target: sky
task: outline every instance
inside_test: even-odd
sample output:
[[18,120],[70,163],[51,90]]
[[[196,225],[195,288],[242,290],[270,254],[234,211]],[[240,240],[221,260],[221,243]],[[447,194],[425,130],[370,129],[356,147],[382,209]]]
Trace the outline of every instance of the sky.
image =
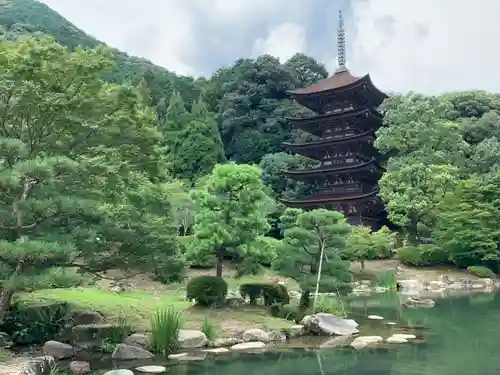
[[338,9],[344,12],[347,46],[347,66],[355,76],[370,73],[374,84],[384,91],[406,92],[410,90],[430,94],[434,94],[450,91],[476,89],[500,92],[500,0],[222,0],[41,0],[80,28],[111,46],[133,55],[144,57],[159,65],[181,74],[210,76],[218,67],[231,65],[239,57],[255,57],[266,52],[277,57],[283,62],[297,52],[303,52],[324,63],[331,73],[336,67],[336,35]]

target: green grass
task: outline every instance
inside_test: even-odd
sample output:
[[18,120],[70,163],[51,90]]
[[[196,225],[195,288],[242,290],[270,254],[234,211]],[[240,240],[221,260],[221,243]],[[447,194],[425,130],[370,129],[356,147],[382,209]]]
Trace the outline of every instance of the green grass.
[[[170,306],[178,311],[182,311],[186,329],[200,329],[207,314],[217,331],[223,335],[239,331],[246,328],[259,328],[273,330],[289,328],[293,324],[283,319],[272,317],[263,307],[246,305],[236,308],[225,308],[217,309],[199,308],[184,300],[186,283],[171,285],[156,293],[141,291],[129,291],[118,293],[96,288],[50,289],[18,294],[18,299],[34,304],[56,302],[68,302],[78,310],[95,310],[104,314],[108,322],[116,324],[124,317],[128,323],[138,331],[149,331],[151,318],[157,310]],[[232,271],[227,271],[225,278],[231,289],[237,289],[242,283],[271,281],[272,274],[268,273],[261,275],[234,279]],[[295,283],[289,282],[289,290],[299,290]]]
[[205,316],[200,330],[204,333],[209,340],[213,340],[216,339],[217,333],[217,329],[215,325],[212,321],[208,316]]

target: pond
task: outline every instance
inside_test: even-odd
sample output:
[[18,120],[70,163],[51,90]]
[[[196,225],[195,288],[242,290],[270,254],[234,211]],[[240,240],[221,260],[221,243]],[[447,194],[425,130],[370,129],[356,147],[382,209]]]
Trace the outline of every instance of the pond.
[[[411,326],[418,339],[416,343],[384,345],[377,349],[327,348],[321,349],[301,348],[295,343],[261,354],[244,354],[222,357],[208,358],[202,361],[179,364],[168,369],[168,374],[203,375],[341,375],[472,375],[500,375],[500,294],[482,294],[480,295],[437,300],[435,308],[428,309],[409,309],[400,307],[397,295],[381,295],[367,299],[357,299],[350,302],[350,316],[360,322],[362,335],[378,335],[386,337],[402,327]],[[368,321],[361,318],[371,314],[381,315],[386,319],[382,321]],[[387,321],[398,322],[397,326],[388,326]],[[124,364],[114,364],[119,368],[125,368]],[[125,366],[130,368],[131,364]]]

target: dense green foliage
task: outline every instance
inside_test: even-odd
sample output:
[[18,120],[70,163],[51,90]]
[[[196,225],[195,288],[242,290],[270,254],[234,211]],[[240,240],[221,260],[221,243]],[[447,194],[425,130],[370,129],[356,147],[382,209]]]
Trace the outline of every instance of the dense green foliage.
[[215,276],[199,276],[194,278],[193,278],[188,282],[187,287],[186,298],[194,300],[201,306],[215,307],[223,305],[228,291],[228,285],[222,278]]

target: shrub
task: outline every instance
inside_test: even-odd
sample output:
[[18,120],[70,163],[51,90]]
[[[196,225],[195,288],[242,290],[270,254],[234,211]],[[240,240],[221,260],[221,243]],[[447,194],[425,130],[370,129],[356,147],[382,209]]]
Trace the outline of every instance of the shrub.
[[290,301],[287,288],[283,285],[276,283],[249,283],[240,285],[240,293],[243,298],[249,297],[251,304],[255,305],[258,298],[263,298],[265,306],[270,306],[274,304],[288,304]]
[[150,347],[153,352],[166,356],[179,348],[178,334],[182,326],[181,313],[171,307],[167,307],[156,311],[151,318]]
[[430,244],[423,244],[416,246],[408,246],[398,249],[397,254],[397,258],[404,264],[419,267],[442,264],[445,264],[449,262],[448,254],[440,248],[434,245]]
[[190,280],[187,286],[187,293],[186,295],[188,299],[194,299],[200,306],[221,306],[225,301],[228,290],[228,285],[223,279],[213,276],[199,276]]
[[11,307],[8,313],[0,327],[0,331],[9,334],[12,338],[15,344],[21,345],[40,344],[53,339],[69,324],[71,317],[71,309],[69,303],[57,303],[45,305],[29,306],[22,303],[14,303]]
[[474,275],[481,278],[493,278],[496,276],[494,272],[490,269],[486,267],[482,266],[469,266],[468,268],[467,266],[467,271],[473,275]]
[[104,353],[112,353],[114,350],[117,344],[122,343],[124,339],[130,335],[133,332],[132,327],[123,311],[120,311],[115,323],[113,325],[113,329],[107,330],[107,334],[98,350]]
[[212,341],[216,338],[217,334],[216,330],[216,326],[212,323],[208,317],[209,316],[205,316],[203,322],[201,329],[201,333],[202,332],[206,335],[207,339]]

